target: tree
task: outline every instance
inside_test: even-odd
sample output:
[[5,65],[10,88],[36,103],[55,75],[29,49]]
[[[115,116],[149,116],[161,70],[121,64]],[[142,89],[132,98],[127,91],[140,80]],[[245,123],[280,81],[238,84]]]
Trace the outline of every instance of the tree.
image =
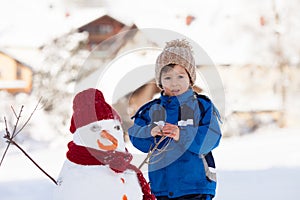
[[42,103],[46,112],[54,116],[55,120],[53,128],[58,129],[55,131],[61,131],[61,125],[65,126],[69,122],[70,104],[74,89],[74,87],[78,77],[78,73],[81,69],[82,65],[89,53],[89,51],[84,48],[87,42],[87,34],[85,33],[72,32],[54,40],[40,48],[43,56],[43,62],[34,73],[33,88],[33,96],[42,97]]

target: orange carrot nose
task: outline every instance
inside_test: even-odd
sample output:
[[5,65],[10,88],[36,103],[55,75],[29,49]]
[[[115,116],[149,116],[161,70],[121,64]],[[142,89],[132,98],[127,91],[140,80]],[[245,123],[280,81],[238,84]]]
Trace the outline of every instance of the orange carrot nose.
[[118,144],[118,140],[105,130],[102,130],[100,134],[101,137],[106,139],[110,141],[111,142],[113,143],[109,145],[104,145],[98,138],[97,143],[99,148],[105,150],[115,150],[117,148]]

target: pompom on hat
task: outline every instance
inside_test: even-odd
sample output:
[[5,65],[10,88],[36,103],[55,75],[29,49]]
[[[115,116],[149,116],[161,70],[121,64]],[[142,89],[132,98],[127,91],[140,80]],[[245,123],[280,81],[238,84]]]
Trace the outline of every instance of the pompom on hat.
[[162,68],[167,65],[172,64],[180,65],[185,68],[189,75],[192,87],[194,85],[196,78],[196,71],[195,60],[193,55],[192,48],[190,44],[187,40],[183,39],[175,39],[177,40],[172,40],[166,43],[166,45],[161,53],[158,57],[156,61],[155,71],[155,75],[156,83],[158,87],[162,88],[160,79],[161,73]]
[[76,129],[94,122],[102,120],[112,119],[116,119],[120,121],[121,123],[121,118],[117,112],[106,102],[103,95],[101,91],[98,90],[93,88],[89,88],[89,89],[83,91],[79,93],[74,97],[73,104],[73,114],[71,119],[70,132],[73,133],[77,130]]

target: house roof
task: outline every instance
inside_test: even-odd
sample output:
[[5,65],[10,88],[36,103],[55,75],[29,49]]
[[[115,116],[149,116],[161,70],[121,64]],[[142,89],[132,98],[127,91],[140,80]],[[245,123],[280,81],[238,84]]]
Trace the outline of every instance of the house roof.
[[[110,15],[107,9],[101,7],[91,8],[83,8],[79,9],[72,8],[68,9],[61,5],[61,1],[59,0],[49,2],[45,1],[30,0],[25,2],[20,2],[17,0],[12,0],[7,4],[0,3],[0,17],[8,19],[0,21],[0,49],[7,54],[8,54],[29,66],[35,68],[41,65],[43,58],[42,54],[39,50],[40,47],[68,33],[104,16],[108,15],[126,25],[133,25],[127,20],[123,21],[117,16]],[[16,18],[13,13],[18,12],[20,17]],[[36,9],[32,9],[31,5],[35,5]]]
[[29,64],[25,62],[20,58],[17,57],[19,56],[12,54],[14,53],[3,50],[0,49],[0,53],[4,54],[8,56],[16,61],[21,64],[27,67],[32,70],[33,70],[33,69],[30,64]]
[[[105,8],[101,7],[89,8],[65,8],[59,0],[49,2],[45,1],[29,0],[25,2],[20,2],[17,0],[12,0],[7,4],[0,3],[0,17],[7,19],[0,22],[0,48],[13,47],[23,48],[26,47],[37,48],[73,30],[83,26],[103,16],[108,15],[121,22],[127,25],[131,25],[130,20],[122,20],[116,16],[116,17]],[[15,17],[15,13],[18,13],[18,18]],[[31,5],[36,5],[34,10]],[[20,6],[13,6],[18,5]]]

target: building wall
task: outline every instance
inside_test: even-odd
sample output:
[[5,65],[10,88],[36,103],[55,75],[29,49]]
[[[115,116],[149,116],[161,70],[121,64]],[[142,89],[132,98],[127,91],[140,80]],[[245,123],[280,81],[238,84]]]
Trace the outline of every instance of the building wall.
[[124,24],[123,24],[109,16],[106,15],[84,26],[79,28],[79,32],[86,31],[89,33],[89,45],[98,44],[103,41],[116,34],[120,32],[124,26]]
[[0,53],[0,80],[15,80],[16,78],[16,74],[17,66],[16,61],[11,58],[8,56],[4,54]]
[[32,88],[32,70],[28,67],[24,65],[12,58],[2,53],[0,53],[0,90],[5,90],[11,93],[15,93],[20,92],[30,93],[30,92]]

